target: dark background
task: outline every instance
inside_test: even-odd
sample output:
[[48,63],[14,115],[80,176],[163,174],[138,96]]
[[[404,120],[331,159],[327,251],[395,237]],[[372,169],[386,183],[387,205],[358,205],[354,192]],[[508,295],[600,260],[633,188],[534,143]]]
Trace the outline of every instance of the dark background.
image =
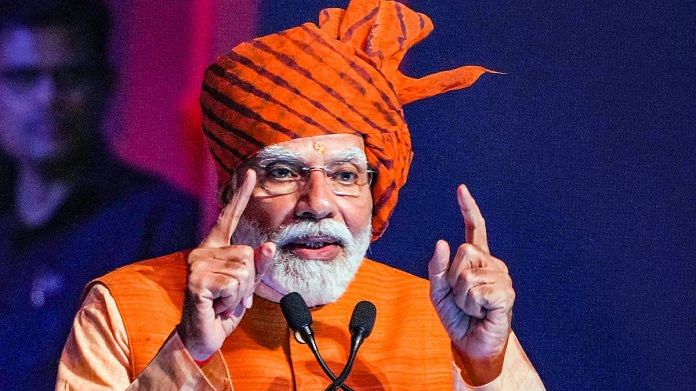
[[[445,238],[453,247],[462,243],[463,229],[455,198],[456,184],[467,183],[486,217],[492,252],[509,264],[517,292],[513,326],[548,389],[659,390],[694,389],[696,339],[694,242],[696,143],[695,131],[696,7],[695,2],[584,2],[408,1],[409,6],[430,16],[436,26],[433,34],[409,53],[403,68],[408,75],[419,76],[465,64],[479,64],[508,74],[484,76],[473,88],[414,103],[405,109],[416,151],[412,171],[385,237],[373,245],[370,256],[419,275],[424,275],[437,238]],[[318,10],[330,6],[344,7],[347,2],[306,0],[289,2],[265,1],[261,7],[259,33],[266,34],[317,19]]]

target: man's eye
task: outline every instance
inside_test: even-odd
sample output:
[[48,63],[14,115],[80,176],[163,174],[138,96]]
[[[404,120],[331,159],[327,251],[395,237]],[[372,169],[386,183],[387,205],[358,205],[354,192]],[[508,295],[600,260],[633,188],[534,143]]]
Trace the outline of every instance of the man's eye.
[[266,178],[274,180],[294,180],[298,178],[297,172],[293,168],[286,166],[272,166],[267,168],[266,173]]
[[344,169],[333,173],[332,177],[334,180],[342,184],[353,184],[357,182],[358,178],[358,173],[354,170],[348,170]]

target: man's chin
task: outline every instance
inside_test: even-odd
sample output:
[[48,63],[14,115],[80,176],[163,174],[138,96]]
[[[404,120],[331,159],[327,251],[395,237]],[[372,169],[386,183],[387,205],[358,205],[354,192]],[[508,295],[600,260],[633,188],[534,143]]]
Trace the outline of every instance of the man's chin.
[[334,285],[327,287],[320,291],[316,290],[291,289],[281,286],[276,282],[269,278],[263,278],[256,287],[255,294],[262,298],[272,302],[279,303],[282,297],[292,292],[297,292],[304,300],[308,307],[315,307],[329,304],[339,299],[345,293],[348,283],[344,286],[338,286]]
[[291,292],[298,292],[310,307],[327,304],[335,301],[341,297],[354,277],[362,261],[362,258],[349,260],[342,256],[330,260],[312,259],[305,259],[294,256],[292,252],[285,252],[284,256],[276,259],[266,272],[257,291],[259,296],[272,301],[278,301],[284,295]]

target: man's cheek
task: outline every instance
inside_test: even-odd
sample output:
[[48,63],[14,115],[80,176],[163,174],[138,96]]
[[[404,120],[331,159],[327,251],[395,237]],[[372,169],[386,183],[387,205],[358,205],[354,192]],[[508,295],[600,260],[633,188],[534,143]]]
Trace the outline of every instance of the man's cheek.
[[343,212],[346,223],[349,229],[354,236],[358,233],[363,231],[365,227],[371,224],[372,216],[372,198],[367,199],[357,199],[353,202],[344,206]]
[[257,224],[261,228],[275,228],[282,224],[287,222],[288,216],[292,216],[292,209],[289,202],[285,203],[277,202],[276,197],[271,198],[267,197],[255,197],[250,200],[244,213],[246,217]]

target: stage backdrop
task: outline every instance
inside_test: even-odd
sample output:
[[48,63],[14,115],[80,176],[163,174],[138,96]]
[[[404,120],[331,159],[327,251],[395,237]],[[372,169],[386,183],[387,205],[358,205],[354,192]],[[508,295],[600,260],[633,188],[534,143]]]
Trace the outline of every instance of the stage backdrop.
[[112,57],[119,74],[117,89],[110,116],[105,126],[115,152],[126,161],[159,175],[203,200],[203,219],[201,230],[205,232],[218,212],[215,200],[214,173],[200,128],[198,99],[204,69],[218,54],[226,51],[236,44],[253,36],[257,27],[258,2],[249,0],[203,0],[180,2],[163,1],[110,0],[114,16],[114,38],[112,44]]
[[[695,145],[695,7],[693,2],[584,2],[410,1],[410,6],[431,16],[437,29],[406,58],[405,71],[416,76],[464,64],[481,64],[508,74],[484,76],[475,87],[413,104],[406,109],[416,153],[410,177],[386,236],[372,247],[369,256],[422,276],[436,240],[445,237],[454,247],[462,242],[463,230],[453,191],[459,182],[468,184],[486,216],[493,253],[508,262],[517,292],[513,326],[549,389],[647,389],[666,390],[693,389],[696,344],[694,235]],[[114,48],[122,70],[120,93],[109,125],[117,152],[127,160],[157,173],[209,201],[212,197],[212,178],[196,128],[195,102],[203,64],[244,38],[314,21],[320,8],[346,5],[341,1],[212,1],[181,2],[128,0],[116,3],[119,39]],[[214,215],[214,204],[208,202],[207,216]]]

